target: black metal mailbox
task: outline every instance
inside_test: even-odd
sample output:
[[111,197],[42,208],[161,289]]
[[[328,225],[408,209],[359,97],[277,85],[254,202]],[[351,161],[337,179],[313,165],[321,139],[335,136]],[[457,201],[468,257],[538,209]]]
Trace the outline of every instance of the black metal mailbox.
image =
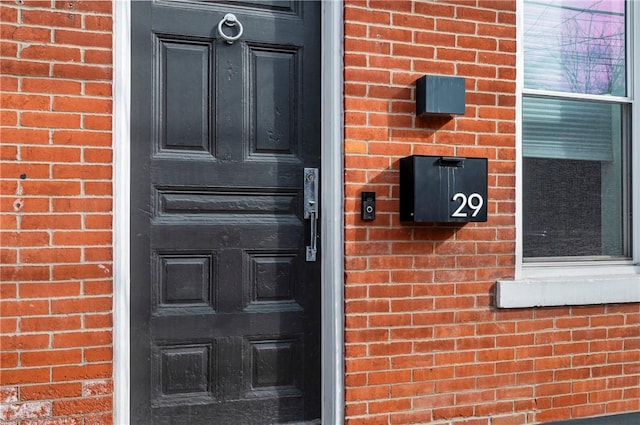
[[414,155],[400,159],[400,217],[401,221],[426,222],[487,222],[487,194],[488,190],[487,169],[487,158],[474,158]]

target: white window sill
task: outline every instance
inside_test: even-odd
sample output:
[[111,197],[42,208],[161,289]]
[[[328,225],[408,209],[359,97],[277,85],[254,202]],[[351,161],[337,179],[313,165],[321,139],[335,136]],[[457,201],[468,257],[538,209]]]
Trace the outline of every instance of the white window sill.
[[560,269],[555,269],[555,276],[545,276],[552,271],[531,273],[525,278],[513,280],[498,280],[496,286],[496,307],[501,308],[521,308],[532,307],[585,305],[619,303],[633,303],[640,302],[640,275],[636,266],[618,268],[614,267],[608,268],[608,274],[600,270],[589,270],[589,274],[585,274],[586,270],[582,269],[582,275],[575,274],[574,270],[567,270],[569,273],[562,273]]

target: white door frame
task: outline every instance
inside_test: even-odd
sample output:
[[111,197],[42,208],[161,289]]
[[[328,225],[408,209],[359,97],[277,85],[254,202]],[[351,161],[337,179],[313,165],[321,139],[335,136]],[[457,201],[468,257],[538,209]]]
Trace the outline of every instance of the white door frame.
[[[322,62],[321,125],[321,184],[324,189],[322,194],[321,233],[322,337],[322,416],[324,424],[338,425],[344,422],[344,335],[343,263],[343,96],[343,0],[323,0],[321,11],[321,58]],[[130,0],[113,0],[114,21],[113,34],[113,128],[114,172],[113,191],[114,208],[113,232],[114,250],[113,285],[114,424],[125,425],[130,423],[130,273],[130,225],[129,220],[130,198],[130,138],[131,78],[130,74],[131,34],[131,15]]]

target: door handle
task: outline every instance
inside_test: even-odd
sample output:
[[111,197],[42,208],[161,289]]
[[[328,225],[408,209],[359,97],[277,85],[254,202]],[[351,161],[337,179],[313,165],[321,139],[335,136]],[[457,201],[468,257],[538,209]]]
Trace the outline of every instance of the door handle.
[[319,172],[317,168],[304,168],[304,218],[309,219],[310,229],[310,242],[308,246],[306,246],[306,262],[315,262],[317,254],[317,240],[318,236],[317,232],[318,214],[318,176]]

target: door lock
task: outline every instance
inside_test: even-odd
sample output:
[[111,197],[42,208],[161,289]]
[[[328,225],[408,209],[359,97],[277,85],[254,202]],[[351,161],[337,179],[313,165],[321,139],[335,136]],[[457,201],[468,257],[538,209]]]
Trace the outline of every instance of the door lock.
[[310,242],[308,246],[306,246],[306,262],[315,262],[317,254],[317,240],[318,236],[317,232],[318,214],[318,177],[319,173],[317,168],[304,168],[304,218],[310,220]]

